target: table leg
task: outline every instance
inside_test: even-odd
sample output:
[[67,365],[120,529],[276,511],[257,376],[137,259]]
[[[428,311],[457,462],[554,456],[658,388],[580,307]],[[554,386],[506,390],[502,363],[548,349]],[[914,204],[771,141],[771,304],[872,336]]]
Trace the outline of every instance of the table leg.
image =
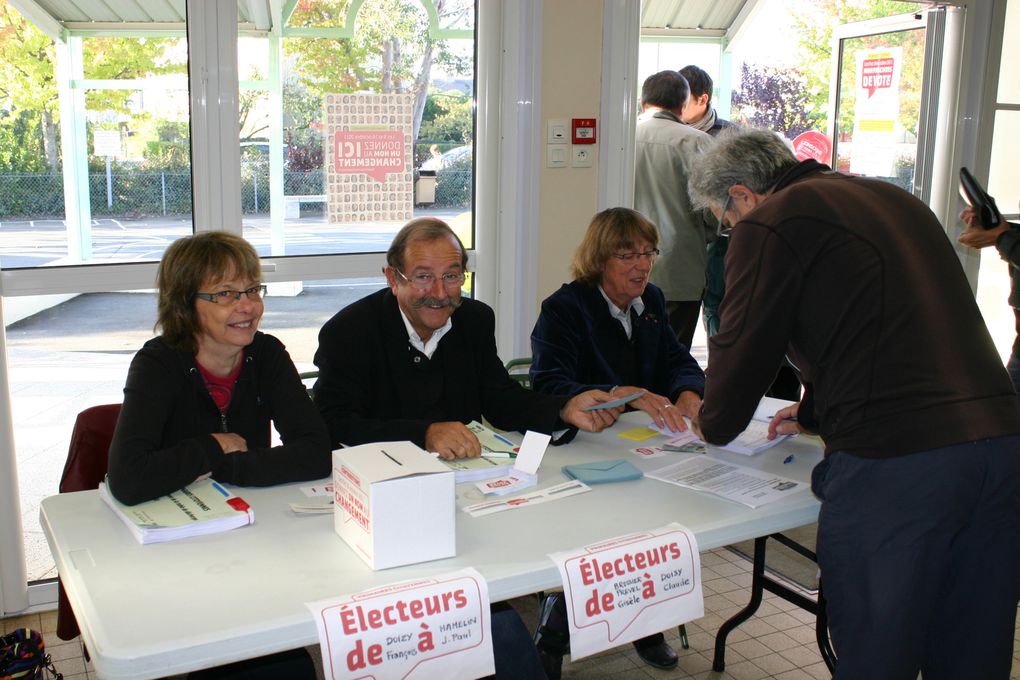
[[764,570],[767,539],[773,538],[813,561],[817,561],[814,553],[780,533],[755,538],[752,571],[751,598],[746,607],[721,625],[716,637],[713,670],[721,673],[725,668],[725,643],[728,635],[757,611],[761,603],[765,589],[792,603],[816,616],[816,640],[823,660],[831,672],[835,666],[835,656],[828,639],[824,602],[820,585],[817,601],[811,599],[779,582],[765,576]]
[[722,672],[725,668],[725,650],[726,638],[734,629],[753,615],[759,607],[762,601],[765,553],[765,544],[767,536],[755,538],[752,575],[751,599],[747,606],[721,625],[716,637],[713,664],[713,671]]

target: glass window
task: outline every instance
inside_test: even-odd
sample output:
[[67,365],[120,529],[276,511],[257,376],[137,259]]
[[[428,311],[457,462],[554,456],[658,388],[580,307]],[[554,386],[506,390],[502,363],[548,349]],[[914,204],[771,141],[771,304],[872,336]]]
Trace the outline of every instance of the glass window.
[[1008,0],[1004,27],[997,99],[1000,104],[1007,104],[1020,105],[1020,73],[1015,66],[1020,63],[1020,44],[1015,40],[1016,32],[1020,27],[1020,0]]
[[360,3],[326,1],[298,3],[281,31],[278,53],[272,36],[239,40],[242,106],[249,112],[241,127],[242,210],[244,234],[265,256],[384,252],[398,229],[410,218],[432,214],[451,223],[469,248],[473,243],[475,43],[475,6],[473,0],[370,0]]
[[1020,111],[1000,110],[995,113],[994,129],[992,141],[989,177],[989,193],[995,197],[998,207],[1003,214],[1016,215],[1020,210],[1020,170],[1016,161],[1015,152],[1020,146]]
[[64,44],[55,43],[9,6],[0,19],[0,30],[5,36],[0,47],[0,68],[5,80],[0,108],[0,262],[5,270],[78,264],[118,263],[159,259],[168,242],[192,231],[191,175],[186,40],[182,37],[69,37]]

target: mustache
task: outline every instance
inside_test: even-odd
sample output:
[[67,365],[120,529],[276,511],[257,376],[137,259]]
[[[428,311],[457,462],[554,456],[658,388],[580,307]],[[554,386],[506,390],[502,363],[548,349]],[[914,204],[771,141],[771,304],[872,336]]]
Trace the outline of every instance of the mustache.
[[412,309],[419,309],[426,306],[433,307],[449,307],[456,311],[462,304],[462,300],[451,297],[439,298],[430,296],[426,296],[416,300],[411,303]]

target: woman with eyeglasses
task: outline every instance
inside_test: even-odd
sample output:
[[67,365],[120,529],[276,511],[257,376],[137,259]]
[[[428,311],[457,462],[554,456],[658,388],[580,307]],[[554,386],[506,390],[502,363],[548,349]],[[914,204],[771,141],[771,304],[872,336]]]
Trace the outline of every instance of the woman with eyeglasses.
[[[612,208],[596,214],[574,256],[571,268],[575,281],[564,285],[542,303],[541,312],[531,336],[532,354],[531,378],[534,390],[567,396],[591,389],[605,390],[617,398],[641,392],[627,407],[645,411],[658,426],[674,431],[687,430],[683,417],[697,414],[705,384],[705,374],[686,348],[680,344],[670,326],[663,292],[648,280],[658,254],[658,228],[638,212],[625,208]],[[548,676],[559,677],[560,660],[569,648],[565,607],[558,593],[544,601],[542,618],[536,641]],[[633,642],[642,660],[657,668],[673,668],[678,657],[660,633]]]
[[[327,477],[331,471],[331,451],[326,429],[281,341],[257,331],[264,309],[259,258],[252,246],[239,236],[217,230],[176,240],[167,250],[157,270],[159,336],[147,342],[132,360],[124,391],[124,401],[110,450],[108,477],[109,490],[122,502],[131,505],[157,498],[206,477],[241,486],[262,486]],[[278,431],[283,444],[271,447],[270,422]]]
[[670,331],[663,292],[648,280],[658,254],[658,228],[638,212],[625,208],[611,208],[596,214],[574,256],[571,268],[575,281],[564,285],[542,303],[541,312],[531,336],[533,361],[530,371],[534,389],[553,394],[570,395],[591,389],[602,389],[619,398],[641,391],[644,395],[630,402],[629,407],[645,411],[657,425],[676,432],[687,429],[682,416],[694,417],[700,404],[705,377],[697,362]]

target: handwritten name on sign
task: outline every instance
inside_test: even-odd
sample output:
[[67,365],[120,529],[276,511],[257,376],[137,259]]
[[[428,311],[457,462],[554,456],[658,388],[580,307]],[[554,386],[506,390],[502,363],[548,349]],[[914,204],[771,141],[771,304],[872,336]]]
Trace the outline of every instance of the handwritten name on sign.
[[348,130],[336,132],[334,136],[334,170],[340,174],[351,174],[364,173],[379,182],[385,182],[387,174],[404,172],[405,166],[405,156],[407,152],[404,132],[397,130]]
[[438,577],[404,582],[337,598],[307,604],[317,622],[325,677],[340,679],[372,677],[381,680],[390,678],[479,677],[494,673],[487,584],[478,572],[471,568]]
[[571,640],[571,658],[578,659],[701,617],[704,613],[699,554],[693,534],[679,524],[671,524],[666,527],[635,535],[621,537],[573,551],[550,555],[560,570],[567,606]]

